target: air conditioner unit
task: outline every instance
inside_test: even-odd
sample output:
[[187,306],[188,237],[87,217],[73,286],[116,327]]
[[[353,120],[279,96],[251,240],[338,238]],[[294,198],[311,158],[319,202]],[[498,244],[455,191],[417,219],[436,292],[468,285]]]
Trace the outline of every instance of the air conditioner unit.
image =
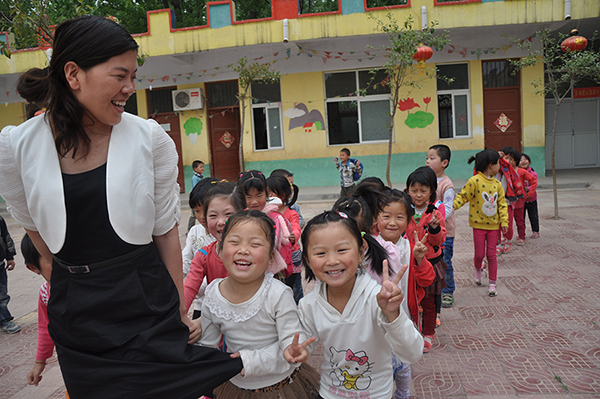
[[203,109],[203,94],[202,89],[198,88],[193,89],[175,90],[172,92],[173,106],[174,111],[179,111],[197,109]]

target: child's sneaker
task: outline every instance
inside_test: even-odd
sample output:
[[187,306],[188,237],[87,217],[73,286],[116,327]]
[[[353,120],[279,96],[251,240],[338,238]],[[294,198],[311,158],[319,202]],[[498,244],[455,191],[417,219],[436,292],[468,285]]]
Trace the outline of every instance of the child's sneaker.
[[21,329],[21,327],[13,322],[9,320],[7,320],[0,325],[0,330],[6,332],[10,334],[18,333]]
[[511,249],[512,243],[511,241],[508,241],[504,244],[503,253],[509,253]]
[[504,250],[504,246],[502,243],[501,245],[497,245],[496,248],[496,256],[500,256],[503,252]]
[[525,245],[525,239],[519,238],[518,238],[516,242],[516,245],[521,246]]
[[434,336],[432,335],[428,335],[424,336],[424,344],[423,353],[427,353],[432,350],[432,345],[434,340]]
[[540,237],[540,236],[539,232],[533,232],[531,236],[532,239],[535,239]]
[[437,328],[441,326],[440,314],[438,313],[436,317],[436,323],[435,328]]
[[441,306],[444,308],[450,308],[453,306],[454,302],[454,298],[452,294],[443,294],[442,297],[442,302]]
[[482,283],[481,279],[482,275],[482,273],[481,269],[475,271],[475,281],[476,285],[480,286]]
[[490,283],[488,287],[488,295],[491,297],[495,297],[497,294],[496,288],[496,284],[494,283]]

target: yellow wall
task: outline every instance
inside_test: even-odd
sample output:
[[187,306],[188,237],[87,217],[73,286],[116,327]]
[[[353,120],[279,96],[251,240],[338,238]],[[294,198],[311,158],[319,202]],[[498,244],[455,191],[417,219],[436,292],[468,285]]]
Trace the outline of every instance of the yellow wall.
[[25,121],[25,116],[25,103],[15,103],[17,104],[9,103],[5,104],[0,104],[0,129],[6,126],[11,125],[18,125]]
[[536,147],[545,145],[545,103],[544,96],[539,94],[534,94],[534,88],[531,82],[543,77],[544,72],[542,62],[537,65],[521,70],[521,98],[522,142],[523,147]]

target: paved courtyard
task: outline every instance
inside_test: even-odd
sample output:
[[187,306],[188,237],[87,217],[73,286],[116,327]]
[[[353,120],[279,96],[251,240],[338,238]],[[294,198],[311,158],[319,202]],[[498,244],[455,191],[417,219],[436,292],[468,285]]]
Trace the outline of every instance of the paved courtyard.
[[[432,351],[412,366],[413,382],[411,392],[413,398],[492,398],[497,399],[520,398],[600,398],[600,185],[596,183],[589,188],[561,189],[559,195],[561,220],[553,220],[552,191],[544,190],[539,192],[541,239],[528,239],[524,247],[513,246],[512,252],[499,257],[498,297],[488,298],[486,280],[480,288],[473,283],[473,259],[472,232],[468,226],[466,208],[458,211],[454,264],[456,281],[455,306],[442,311],[442,326],[437,331]],[[19,255],[16,270],[9,272],[9,292],[12,298],[9,308],[23,329],[20,333],[12,335],[0,333],[0,399],[64,398],[64,388],[55,355],[48,363],[43,379],[38,387],[27,386],[26,376],[34,361],[37,335],[37,295],[42,279],[25,269]],[[309,217],[331,206],[331,200],[310,201],[303,200],[300,204],[305,217]],[[9,229],[16,243],[20,243],[23,231],[11,218],[7,217]],[[319,366],[319,350],[308,361],[314,366]],[[190,210],[184,210],[182,218],[186,220]]]

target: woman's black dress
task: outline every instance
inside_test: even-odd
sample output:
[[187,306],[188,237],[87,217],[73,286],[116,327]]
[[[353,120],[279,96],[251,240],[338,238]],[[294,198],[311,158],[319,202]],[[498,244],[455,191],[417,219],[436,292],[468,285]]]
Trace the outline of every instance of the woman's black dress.
[[48,309],[50,335],[55,343],[64,380],[70,397],[74,399],[156,398],[165,399],[191,398],[196,399],[240,372],[242,364],[240,359],[231,359],[228,354],[210,348],[188,345],[189,329],[180,319],[178,292],[154,245],[137,246],[129,244],[120,239],[110,224],[106,196],[106,164],[91,171],[73,175],[63,174],[63,180],[67,213],[67,231],[64,245],[56,255],[62,264],[85,265],[112,260],[99,267],[92,267],[89,273],[72,273],[54,260],[51,282],[51,294]]

